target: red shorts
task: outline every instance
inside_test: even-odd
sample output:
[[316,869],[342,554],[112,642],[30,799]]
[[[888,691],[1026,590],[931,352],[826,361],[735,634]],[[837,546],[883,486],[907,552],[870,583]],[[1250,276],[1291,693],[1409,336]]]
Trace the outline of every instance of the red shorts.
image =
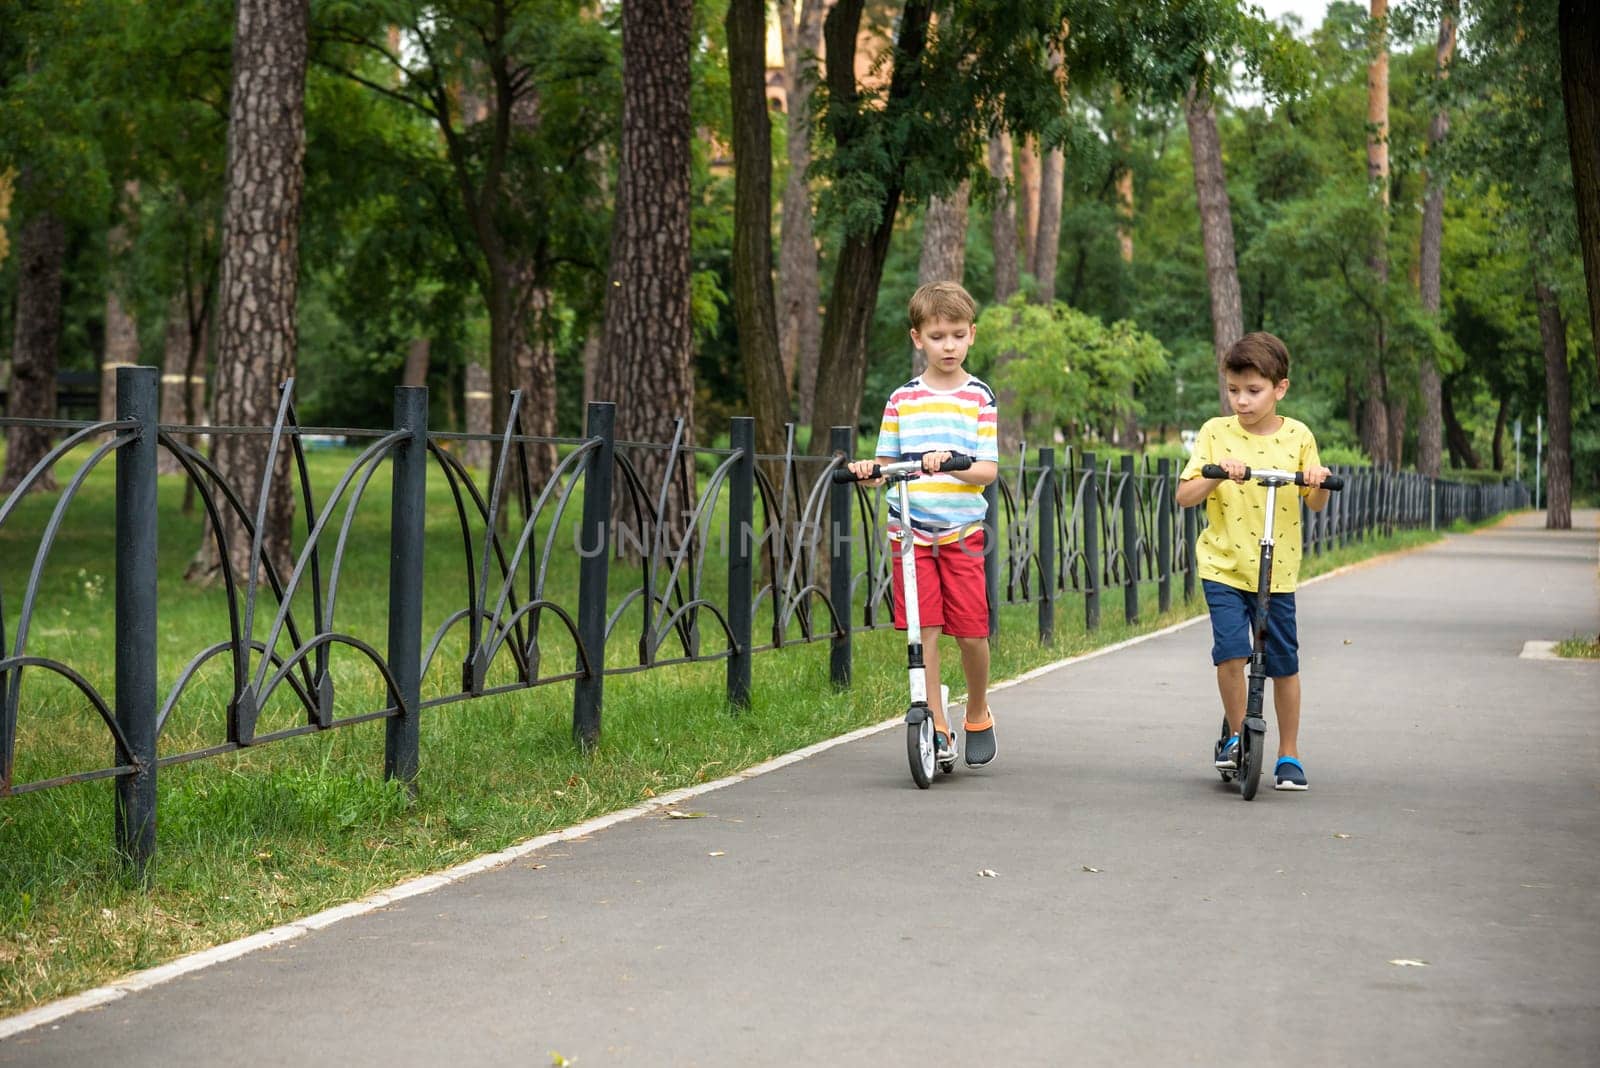
[[[936,546],[919,544],[915,546],[920,627],[941,627],[944,633],[954,637],[988,637],[989,619],[985,574],[984,533],[979,530],[958,541]],[[904,593],[899,543],[890,543],[894,554],[891,560],[895,628],[905,630]]]

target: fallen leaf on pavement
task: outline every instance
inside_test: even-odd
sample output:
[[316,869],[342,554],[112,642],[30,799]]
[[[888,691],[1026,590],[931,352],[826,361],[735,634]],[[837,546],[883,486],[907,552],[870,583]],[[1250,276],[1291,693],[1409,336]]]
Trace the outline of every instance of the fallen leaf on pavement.
[[983,869],[976,873],[979,877],[992,878],[998,878],[998,873],[991,869]]
[[708,853],[708,856],[713,857],[721,857],[726,855],[725,851],[713,851]]
[[676,810],[672,810],[667,813],[667,818],[672,819],[695,819],[706,818],[708,814],[706,812],[696,811],[687,812]]
[[1088,865],[1082,865],[1082,871],[1088,873],[1101,873],[1102,870]]
[[1429,963],[1421,960],[1405,958],[1399,958],[1388,961],[1390,965],[1402,967],[1428,967]]
[[1348,839],[1352,837],[1352,834],[1344,832],[1334,832],[1331,837],[1338,839]]

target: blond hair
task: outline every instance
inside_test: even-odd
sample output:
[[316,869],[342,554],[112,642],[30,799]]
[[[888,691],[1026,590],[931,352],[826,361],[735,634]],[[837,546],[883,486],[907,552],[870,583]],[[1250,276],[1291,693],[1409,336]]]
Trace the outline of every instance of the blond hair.
[[974,323],[978,309],[974,300],[960,283],[948,281],[926,283],[918,288],[909,300],[908,313],[912,328],[920,330],[924,323],[936,318],[958,323]]

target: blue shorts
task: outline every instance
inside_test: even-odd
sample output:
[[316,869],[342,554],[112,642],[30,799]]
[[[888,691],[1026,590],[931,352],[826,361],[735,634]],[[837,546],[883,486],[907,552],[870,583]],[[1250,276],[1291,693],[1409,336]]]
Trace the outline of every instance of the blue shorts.
[[[1257,607],[1256,594],[1215,581],[1203,580],[1202,584],[1209,609],[1213,636],[1212,658],[1214,664],[1250,656],[1252,651],[1251,630]],[[1277,593],[1270,596],[1265,638],[1265,669],[1268,677],[1278,678],[1298,675],[1298,648],[1295,601],[1293,593]]]

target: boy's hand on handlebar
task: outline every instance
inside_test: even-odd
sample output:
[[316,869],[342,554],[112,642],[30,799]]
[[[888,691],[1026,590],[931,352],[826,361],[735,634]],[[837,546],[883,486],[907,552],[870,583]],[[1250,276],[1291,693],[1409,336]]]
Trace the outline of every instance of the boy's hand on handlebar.
[[853,461],[847,464],[848,469],[855,475],[858,481],[870,486],[880,485],[884,480],[882,476],[874,477],[874,472],[879,467],[875,459]]
[[1220,460],[1218,465],[1224,469],[1232,481],[1243,483],[1247,477],[1248,467],[1243,461],[1229,457]]
[[928,473],[937,473],[940,469],[941,465],[950,460],[953,455],[950,451],[941,450],[924,453],[921,459],[923,470]]
[[1325,466],[1313,465],[1303,470],[1303,485],[1313,489],[1321,487],[1324,481],[1332,475],[1331,470]]

